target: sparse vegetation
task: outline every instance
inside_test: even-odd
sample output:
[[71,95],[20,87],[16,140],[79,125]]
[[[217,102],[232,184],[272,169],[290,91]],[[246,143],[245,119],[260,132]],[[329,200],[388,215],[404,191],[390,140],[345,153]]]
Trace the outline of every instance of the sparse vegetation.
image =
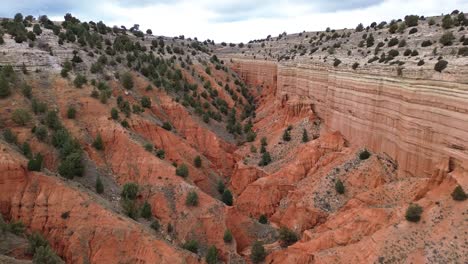
[[197,206],[199,201],[198,200],[198,195],[196,191],[191,191],[187,194],[186,201],[186,205],[189,206]]

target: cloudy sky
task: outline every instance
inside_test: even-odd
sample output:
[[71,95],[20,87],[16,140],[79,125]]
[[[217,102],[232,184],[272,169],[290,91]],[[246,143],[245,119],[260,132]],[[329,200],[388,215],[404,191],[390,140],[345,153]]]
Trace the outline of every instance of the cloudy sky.
[[374,21],[388,21],[394,18],[402,18],[408,14],[415,14],[427,16],[450,12],[455,9],[468,12],[468,0],[236,0],[103,0],[12,0],[0,8],[0,17],[12,17],[17,12],[21,12],[25,15],[30,14],[35,16],[46,14],[55,20],[63,20],[63,15],[68,12],[84,21],[97,21],[101,20],[109,26],[118,25],[132,26],[139,23],[141,29],[151,28],[155,35],[175,36],[183,34],[187,37],[197,37],[201,40],[208,39],[213,39],[217,42],[246,42],[253,39],[263,38],[270,34],[275,36],[282,32],[295,33],[303,31],[323,30],[327,27],[336,28],[353,28],[360,22],[367,25]]

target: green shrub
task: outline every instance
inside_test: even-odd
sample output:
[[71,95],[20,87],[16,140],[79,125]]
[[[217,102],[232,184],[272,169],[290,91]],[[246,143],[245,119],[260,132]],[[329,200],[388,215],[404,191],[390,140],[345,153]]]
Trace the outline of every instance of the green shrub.
[[24,83],[21,90],[22,93],[26,98],[31,99],[32,95],[32,87],[29,85],[25,83]]
[[430,40],[426,40],[422,42],[421,45],[423,47],[427,47],[432,45],[432,41]]
[[31,121],[31,116],[29,112],[27,110],[23,109],[15,109],[12,115],[12,120],[18,125],[24,126],[25,125],[29,122]]
[[215,246],[210,246],[208,249],[205,259],[207,264],[217,264],[218,262],[218,252]]
[[388,55],[392,57],[396,57],[400,55],[399,54],[398,50],[393,49],[389,51],[388,50]]
[[51,248],[50,246],[41,246],[37,248],[36,247],[35,253],[33,257],[33,264],[59,264],[64,263],[56,254]]
[[197,241],[195,240],[190,240],[186,242],[182,245],[183,250],[184,249],[192,252],[194,253],[196,253],[198,252],[198,248],[199,246]]
[[257,263],[261,262],[265,259],[266,255],[266,252],[264,247],[262,243],[258,241],[256,241],[252,246],[251,252],[251,256],[250,257],[253,263]]
[[202,161],[200,156],[198,155],[197,155],[194,160],[194,166],[198,168],[200,168],[202,165]]
[[417,204],[410,204],[408,208],[407,209],[405,216],[406,220],[413,222],[419,222],[423,211],[422,207]]
[[60,175],[68,179],[73,179],[74,176],[82,176],[82,175],[84,171],[84,167],[81,160],[81,154],[79,153],[73,153],[69,155],[59,164],[58,171]]
[[442,26],[444,29],[448,29],[452,27],[454,23],[452,18],[451,15],[448,14],[444,16],[442,20]]
[[187,194],[186,201],[186,205],[189,206],[197,206],[198,204],[198,195],[195,191],[191,191]]
[[468,47],[461,47],[460,49],[459,47],[458,54],[458,55],[463,56],[468,56]]
[[121,203],[122,204],[122,208],[125,214],[129,217],[135,220],[138,218],[138,214],[139,212],[137,208],[135,200],[133,200],[123,199]]
[[335,188],[336,192],[340,194],[344,194],[345,190],[345,188],[343,183],[339,178],[335,183]]
[[409,34],[414,34],[418,32],[418,29],[416,28],[412,28],[409,32]]
[[39,24],[35,24],[33,27],[33,31],[36,35],[40,35],[42,34],[42,30]]
[[67,110],[67,118],[70,119],[75,119],[76,115],[76,110],[74,106],[69,106]]
[[104,191],[104,186],[102,182],[102,181],[99,176],[98,176],[96,180],[95,187],[96,191],[98,194],[102,194]]
[[420,66],[424,65],[425,64],[424,60],[420,60],[417,65]]
[[127,73],[123,73],[120,78],[121,78],[121,80],[122,84],[125,89],[132,89],[134,86],[133,78],[130,72],[125,72]]
[[159,231],[160,227],[160,224],[158,220],[156,219],[154,219],[150,225],[151,228],[156,231]]
[[78,74],[75,78],[73,84],[74,82],[75,87],[80,88],[82,88],[83,85],[87,83],[87,81],[86,77],[80,74]]
[[148,219],[150,219],[152,215],[151,205],[146,201],[145,201],[141,209],[141,213],[140,214],[143,218]]
[[226,189],[226,191],[225,189],[222,195],[222,199],[221,199],[226,205],[231,206],[233,205],[233,198],[232,194],[230,190]]
[[98,134],[93,143],[94,144],[92,144],[95,149],[100,150],[104,150],[104,144],[102,138],[100,134]]
[[296,233],[286,227],[282,227],[279,231],[279,235],[280,243],[282,247],[286,247],[291,245],[297,242],[298,241],[298,237]]
[[168,122],[164,122],[162,128],[167,129],[165,130],[171,131],[172,129],[172,125]]
[[36,114],[45,113],[47,111],[47,107],[46,103],[40,102],[34,98],[32,100],[32,109],[35,115]]
[[371,153],[367,150],[362,150],[364,151],[360,152],[359,157],[360,160],[367,160],[371,155]]
[[43,157],[39,152],[34,158],[29,160],[27,166],[29,171],[41,171],[42,167]]
[[141,103],[142,107],[147,108],[151,108],[151,101],[149,97],[145,96],[143,96],[141,100]]
[[268,220],[266,215],[262,214],[263,215],[260,215],[258,222],[262,224],[267,224],[268,222]]
[[407,15],[409,16],[405,16],[404,20],[407,26],[410,27],[414,27],[418,25],[419,16],[415,15]]
[[9,128],[6,128],[3,132],[3,136],[6,142],[11,143],[15,143],[16,145],[17,139],[16,133],[15,135]]
[[255,141],[256,135],[256,133],[251,130],[247,132],[246,138],[247,142],[251,142]]
[[47,128],[43,126],[38,126],[40,127],[36,127],[34,131],[35,136],[41,141],[44,142],[46,141],[48,134]]
[[452,32],[447,32],[443,34],[439,40],[440,43],[445,46],[449,46],[452,45],[455,38]]
[[145,150],[149,152],[152,152],[154,148],[154,146],[150,143],[146,143],[144,146]]
[[352,69],[355,70],[359,67],[359,63],[355,62],[354,64],[353,62]]
[[436,71],[441,72],[447,67],[448,63],[448,62],[444,60],[440,60],[435,64],[434,69]]
[[[25,229],[25,227],[21,220],[17,221],[13,221],[13,220],[9,222],[11,223],[5,224],[3,224],[7,226],[2,227],[2,230],[10,232],[16,235],[21,235],[24,233]],[[1,213],[0,215],[1,216]],[[0,218],[1,220],[1,217]]]
[[48,241],[40,234],[36,232],[35,232],[28,236],[28,244],[29,244],[28,248],[28,252],[33,255],[35,254],[37,249],[40,247],[48,247],[49,245]]
[[10,85],[8,81],[3,75],[4,74],[0,74],[0,98],[5,98],[9,96],[11,94]]
[[179,176],[186,178],[189,174],[189,171],[187,165],[182,163],[178,167],[177,165],[176,171],[176,175]]
[[46,124],[50,129],[57,130],[62,127],[61,123],[58,116],[57,112],[50,110],[52,111],[48,111],[45,118],[45,122]]
[[225,230],[224,234],[223,239],[225,243],[231,243],[233,239],[233,237],[231,232],[228,228],[227,230]]
[[165,151],[162,149],[160,149],[156,151],[156,156],[161,159],[165,159]]
[[398,45],[399,41],[398,38],[392,38],[388,43],[388,47],[392,47],[396,45]]
[[135,200],[137,197],[138,192],[139,188],[137,184],[135,183],[126,183],[123,187],[123,189],[121,195],[122,198],[128,200]]
[[340,63],[341,65],[341,60],[340,60],[336,58],[334,60],[333,66],[335,67],[339,66]]
[[28,158],[32,158],[32,151],[30,146],[28,142],[24,142],[22,146],[22,151],[23,155],[27,157]]
[[262,155],[261,161],[259,162],[259,166],[266,166],[272,162],[271,156],[270,156],[269,152],[265,151]]
[[111,111],[111,115],[112,119],[117,120],[119,119],[119,114],[117,109],[116,108],[112,108]]
[[463,201],[467,199],[467,195],[463,189],[460,185],[458,185],[451,194],[453,200],[458,201]]

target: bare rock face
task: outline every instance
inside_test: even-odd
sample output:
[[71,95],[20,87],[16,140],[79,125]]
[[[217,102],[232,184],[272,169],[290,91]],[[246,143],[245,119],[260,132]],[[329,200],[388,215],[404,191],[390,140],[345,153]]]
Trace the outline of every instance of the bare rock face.
[[463,125],[468,119],[466,103],[468,86],[462,82],[464,77],[459,73],[443,74],[443,79],[437,74],[425,80],[407,78],[387,77],[386,73],[372,74],[338,71],[322,65],[306,64],[291,64],[233,59],[233,67],[250,85],[262,85],[276,87],[272,89],[278,101],[286,97],[292,101],[311,101],[315,112],[329,129],[341,132],[350,143],[359,146],[367,146],[374,151],[385,153],[397,161],[401,171],[416,176],[430,176],[434,168],[434,164],[449,157],[452,161],[452,166],[467,167],[468,156],[464,151],[468,146],[462,139],[468,136],[468,129]]
[[2,176],[0,183],[0,212],[11,219],[20,220],[26,225],[29,230],[41,232],[47,238],[54,249],[69,263],[99,263],[124,261],[135,263],[198,263],[195,257],[154,238],[149,232],[129,219],[125,219],[113,213],[97,202],[98,198],[89,195],[76,189],[67,186],[55,177],[47,176],[40,173],[30,173],[26,171],[24,165],[25,161],[10,148],[2,143],[1,148],[0,165]]

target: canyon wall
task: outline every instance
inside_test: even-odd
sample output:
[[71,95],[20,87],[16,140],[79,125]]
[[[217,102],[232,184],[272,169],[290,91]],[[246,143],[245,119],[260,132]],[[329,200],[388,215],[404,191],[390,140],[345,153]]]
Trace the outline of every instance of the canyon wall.
[[430,175],[439,161],[448,160],[452,171],[457,166],[468,168],[468,141],[468,85],[467,74],[456,69],[445,73],[438,73],[432,70],[405,69],[403,77],[398,77],[395,69],[363,68],[357,71],[334,68],[323,64],[276,62],[230,58],[232,67],[249,85],[271,88],[279,105],[287,107],[288,101],[309,103],[328,129],[341,132],[350,144],[367,147],[373,151],[385,153],[398,162],[400,173],[416,176],[426,177]]

